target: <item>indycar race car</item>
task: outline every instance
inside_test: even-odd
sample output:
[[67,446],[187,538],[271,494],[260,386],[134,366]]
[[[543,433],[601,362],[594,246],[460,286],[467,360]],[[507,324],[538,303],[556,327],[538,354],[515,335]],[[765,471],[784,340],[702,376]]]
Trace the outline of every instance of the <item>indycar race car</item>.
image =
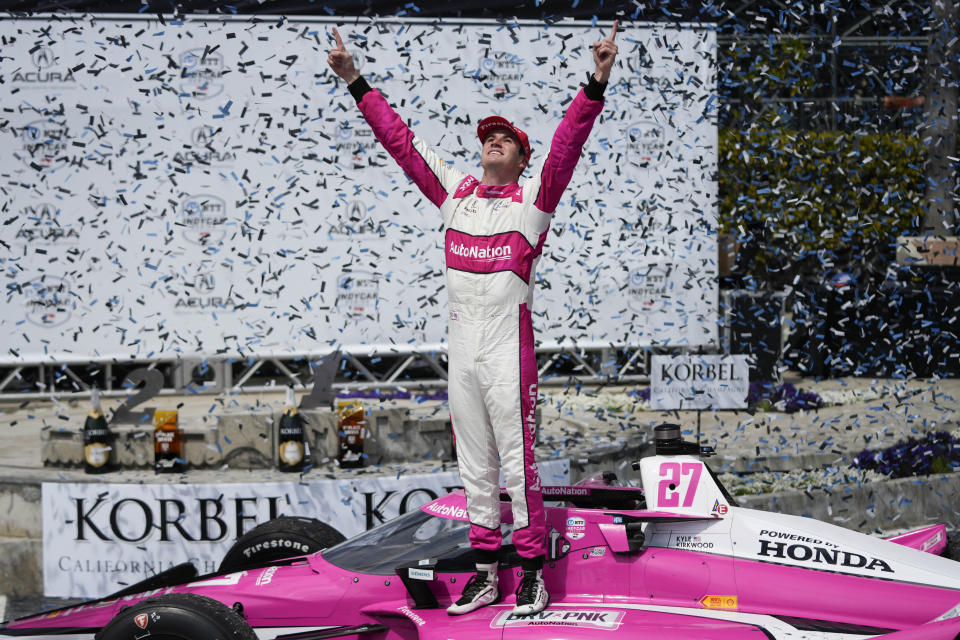
[[544,638],[608,639],[618,634],[628,638],[687,640],[747,640],[884,638],[891,640],[955,640],[960,638],[960,563],[940,556],[946,545],[945,526],[933,525],[884,540],[807,518],[739,508],[703,461],[705,449],[682,440],[677,425],[662,425],[656,429],[656,454],[637,462],[643,487],[583,486],[543,487],[546,496],[564,506],[548,506],[549,555],[543,574],[552,600],[546,610],[523,618],[513,614],[512,591],[520,579],[519,558],[509,542],[511,512],[505,494],[501,500],[505,537],[498,573],[504,601],[452,618],[445,611],[475,571],[463,493],[454,492],[324,551],[231,572],[198,577],[192,567],[183,565],[105,599],[7,622],[0,627],[0,635],[116,640],[159,639],[220,640],[421,639]]

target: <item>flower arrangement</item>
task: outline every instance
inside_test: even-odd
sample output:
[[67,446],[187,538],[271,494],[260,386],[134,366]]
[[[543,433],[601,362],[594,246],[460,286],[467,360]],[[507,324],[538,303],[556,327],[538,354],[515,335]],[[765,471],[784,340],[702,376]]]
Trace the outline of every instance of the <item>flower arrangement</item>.
[[771,382],[756,381],[751,383],[748,392],[748,405],[759,409],[766,410],[774,409],[786,413],[792,413],[802,410],[818,409],[824,406],[824,400],[815,392],[801,390],[791,383],[787,382],[780,385],[775,385]]
[[861,470],[872,470],[890,478],[914,477],[960,470],[960,433],[953,435],[946,431],[931,431],[918,438],[910,437],[883,449],[871,451],[866,449],[860,452],[850,465]]

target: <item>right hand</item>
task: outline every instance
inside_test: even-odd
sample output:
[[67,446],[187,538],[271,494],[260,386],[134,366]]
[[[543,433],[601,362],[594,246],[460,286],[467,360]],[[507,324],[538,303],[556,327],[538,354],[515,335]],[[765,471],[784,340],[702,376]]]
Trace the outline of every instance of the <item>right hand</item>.
[[337,46],[329,51],[327,61],[334,73],[349,84],[356,80],[360,76],[355,67],[353,58],[346,49],[343,41],[336,27],[333,27],[333,33],[336,40]]

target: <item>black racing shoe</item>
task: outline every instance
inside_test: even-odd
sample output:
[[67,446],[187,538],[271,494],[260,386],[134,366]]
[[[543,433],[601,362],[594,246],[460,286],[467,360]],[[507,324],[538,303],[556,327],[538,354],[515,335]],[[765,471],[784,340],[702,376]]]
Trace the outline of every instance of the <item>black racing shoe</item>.
[[464,588],[460,599],[446,609],[449,615],[462,615],[473,611],[479,608],[499,601],[498,579],[496,572],[477,571],[475,575],[471,576]]
[[543,610],[549,602],[549,596],[545,588],[541,570],[535,571],[524,571],[522,579],[516,591],[516,604],[513,611],[514,615],[523,616],[533,614]]

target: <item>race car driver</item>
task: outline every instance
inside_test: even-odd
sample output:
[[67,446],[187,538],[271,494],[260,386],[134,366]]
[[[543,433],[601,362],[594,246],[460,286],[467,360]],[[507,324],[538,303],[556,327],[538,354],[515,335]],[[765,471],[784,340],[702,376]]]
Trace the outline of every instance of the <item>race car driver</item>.
[[328,65],[344,81],[378,140],[422,192],[441,211],[445,238],[446,281],[449,300],[448,347],[449,403],[459,465],[471,526],[469,539],[476,558],[477,573],[467,582],[459,599],[447,609],[451,615],[464,614],[499,600],[497,569],[501,540],[498,475],[501,465],[512,504],[514,526],[512,540],[520,557],[524,574],[517,590],[514,614],[527,615],[541,611],[550,601],[541,575],[545,556],[545,519],[540,479],[534,455],[538,375],[531,316],[534,275],[552,216],[569,181],[594,123],[603,106],[603,96],[617,52],[615,21],[609,37],[593,44],[594,72],[572,100],[553,137],[548,154],[522,186],[517,183],[532,158],[528,135],[503,117],[494,115],[482,119],[477,126],[483,172],[480,180],[445,163],[421,138],[417,138],[379,92],[369,86],[359,73],[336,28],[332,29],[337,44],[328,54]]

